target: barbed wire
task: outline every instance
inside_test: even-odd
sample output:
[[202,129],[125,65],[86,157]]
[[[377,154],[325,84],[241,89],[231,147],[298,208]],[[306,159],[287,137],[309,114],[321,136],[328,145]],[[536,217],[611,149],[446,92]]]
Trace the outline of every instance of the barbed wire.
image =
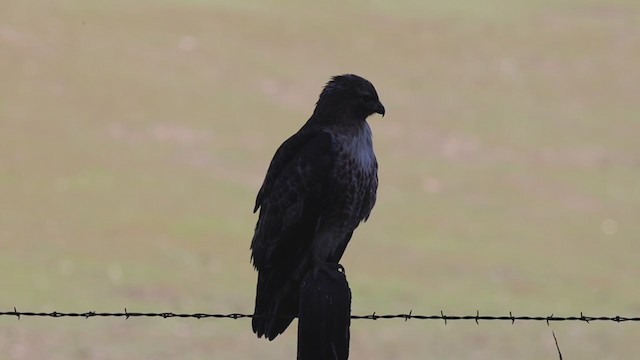
[[[478,324],[482,321],[510,321],[513,325],[517,321],[542,321],[549,325],[550,322],[567,322],[576,321],[588,323],[599,321],[606,321],[619,323],[624,322],[640,322],[640,317],[616,316],[587,316],[581,312],[579,316],[557,316],[553,314],[545,316],[513,315],[511,311],[508,315],[481,315],[478,310],[475,315],[447,315],[442,311],[435,315],[419,315],[409,311],[408,313],[394,314],[380,314],[374,313],[366,315],[351,315],[352,320],[379,320],[388,319],[419,320],[437,320],[444,321],[445,325],[450,321],[474,321]],[[0,317],[17,317],[18,321],[22,317],[43,317],[60,318],[64,317],[79,318],[112,317],[129,319],[141,317],[156,318],[193,318],[197,319],[214,318],[234,319],[253,318],[254,314],[234,313],[185,313],[163,312],[130,312],[125,307],[124,312],[99,312],[95,311],[77,312],[60,312],[56,311],[46,312],[18,311],[14,306],[13,311],[0,312]]]

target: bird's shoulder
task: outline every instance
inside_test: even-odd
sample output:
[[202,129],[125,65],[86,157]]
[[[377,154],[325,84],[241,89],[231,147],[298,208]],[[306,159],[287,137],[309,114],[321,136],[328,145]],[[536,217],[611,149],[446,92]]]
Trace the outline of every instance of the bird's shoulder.
[[297,179],[301,180],[311,175],[326,172],[335,157],[336,149],[334,145],[334,136],[331,132],[321,128],[312,128],[304,127],[282,143],[275,153],[267,171],[263,184],[258,193],[254,210],[255,212],[261,206],[263,202],[269,195],[279,179],[288,179],[289,183],[293,179]]

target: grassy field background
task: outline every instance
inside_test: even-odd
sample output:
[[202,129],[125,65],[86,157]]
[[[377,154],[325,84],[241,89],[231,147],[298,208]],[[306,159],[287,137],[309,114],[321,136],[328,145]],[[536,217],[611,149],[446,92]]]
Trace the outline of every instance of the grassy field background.
[[[354,71],[375,83],[388,114],[370,119],[380,166],[379,201],[369,221],[357,231],[343,260],[353,290],[353,314],[406,312],[483,314],[640,315],[640,66],[640,3],[634,0],[492,1],[329,1],[311,5],[288,1],[62,1],[2,0],[0,7],[0,309],[82,311],[252,312],[256,276],[249,262],[249,245],[254,224],[253,201],[274,150],[309,117],[321,87],[331,75]],[[0,359],[284,359],[295,357],[295,326],[271,344],[253,337],[248,320],[76,319],[0,318]],[[351,359],[556,359],[552,328],[567,359],[631,359],[640,354],[640,324],[582,323],[457,323],[363,320],[352,323]]]

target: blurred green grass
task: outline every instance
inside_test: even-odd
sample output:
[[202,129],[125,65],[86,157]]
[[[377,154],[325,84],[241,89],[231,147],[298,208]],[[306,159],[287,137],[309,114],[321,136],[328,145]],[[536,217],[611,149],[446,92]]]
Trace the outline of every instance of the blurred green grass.
[[[307,119],[323,83],[334,73],[356,72],[375,82],[389,115],[371,119],[380,166],[379,201],[369,222],[358,230],[344,258],[354,296],[353,312],[475,313],[586,314],[637,314],[640,310],[638,279],[640,192],[640,119],[640,69],[640,5],[635,1],[397,1],[322,2],[311,7],[290,1],[83,1],[40,2],[11,0],[0,3],[0,281],[0,308],[57,311],[112,310],[251,312],[256,278],[250,265],[248,248],[254,223],[253,200],[275,148]],[[9,359],[154,358],[288,358],[295,354],[295,328],[273,344],[254,339],[247,321],[10,319],[0,319],[0,347]],[[548,328],[542,324],[453,324],[355,321],[352,327],[353,359],[475,358],[555,359],[555,348]],[[565,357],[585,359],[628,359],[638,352],[638,328],[632,324],[553,324]]]

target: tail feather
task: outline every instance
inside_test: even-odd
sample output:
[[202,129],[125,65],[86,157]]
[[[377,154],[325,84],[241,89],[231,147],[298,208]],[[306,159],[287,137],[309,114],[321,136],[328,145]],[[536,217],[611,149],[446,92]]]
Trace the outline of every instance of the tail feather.
[[293,283],[289,272],[285,272],[273,269],[264,269],[259,272],[258,279],[254,316],[252,320],[252,325],[254,333],[259,337],[263,336],[268,339],[272,340],[287,329],[293,320],[298,315],[299,301],[299,285]]

